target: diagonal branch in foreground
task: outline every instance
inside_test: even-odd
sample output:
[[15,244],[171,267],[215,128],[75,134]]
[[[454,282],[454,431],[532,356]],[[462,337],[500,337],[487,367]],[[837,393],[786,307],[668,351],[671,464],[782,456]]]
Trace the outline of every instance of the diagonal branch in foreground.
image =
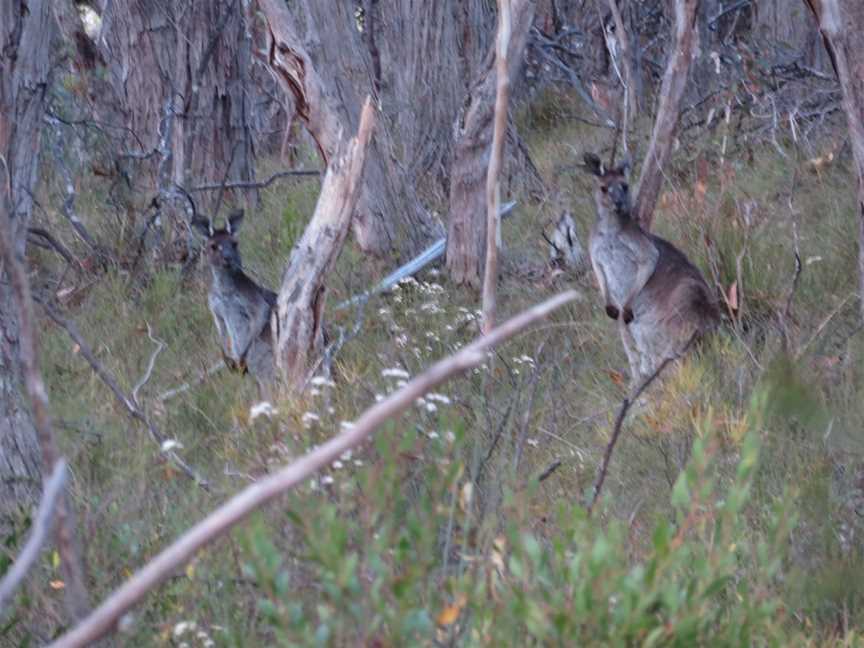
[[51,644],[51,648],[75,648],[89,645],[113,630],[121,616],[143,599],[148,592],[167,579],[199,551],[226,533],[257,509],[301,483],[336,459],[347,450],[355,448],[372,435],[382,424],[413,406],[415,400],[456,375],[481,364],[489,350],[577,297],[577,291],[567,291],[529,309],[514,317],[454,354],[438,362],[402,388],[364,412],[352,427],[334,437],[324,444],[266,478],[254,483],[207,516],[149,562],[112,594],[84,621]]

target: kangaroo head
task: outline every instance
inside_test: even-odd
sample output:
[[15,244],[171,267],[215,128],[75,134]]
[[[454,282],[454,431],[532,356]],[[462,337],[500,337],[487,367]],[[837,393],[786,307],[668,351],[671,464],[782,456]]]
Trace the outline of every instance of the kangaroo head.
[[229,216],[226,227],[215,229],[209,219],[197,216],[193,219],[191,224],[207,238],[205,252],[207,260],[213,268],[235,271],[243,270],[236,234],[244,217],[244,211],[236,210]]
[[598,214],[613,212],[620,216],[630,215],[631,202],[628,183],[630,163],[626,158],[619,166],[613,168],[607,167],[595,154],[585,153],[584,158],[586,170],[597,178],[594,194]]

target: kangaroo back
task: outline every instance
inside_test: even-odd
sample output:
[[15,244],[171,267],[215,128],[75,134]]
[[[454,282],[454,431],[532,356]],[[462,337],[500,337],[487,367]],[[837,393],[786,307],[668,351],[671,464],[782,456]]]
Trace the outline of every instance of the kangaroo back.
[[215,229],[209,220],[196,216],[191,223],[197,230],[206,236],[205,253],[212,277],[208,298],[208,303],[220,340],[221,351],[227,365],[232,369],[251,373],[262,387],[272,382],[274,373],[270,318],[277,299],[276,293],[259,285],[246,275],[243,269],[236,235],[243,220],[242,209],[230,214],[225,228]]

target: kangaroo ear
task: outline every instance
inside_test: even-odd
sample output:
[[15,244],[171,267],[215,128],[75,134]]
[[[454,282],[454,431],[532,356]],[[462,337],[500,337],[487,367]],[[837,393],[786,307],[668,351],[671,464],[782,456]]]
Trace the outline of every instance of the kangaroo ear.
[[214,230],[210,221],[200,216],[195,216],[191,222],[191,226],[204,236],[206,237],[210,237],[214,234]]
[[590,173],[598,177],[604,175],[606,171],[604,164],[595,154],[587,153],[583,157],[585,164],[586,170]]
[[241,209],[237,209],[229,215],[228,220],[228,230],[229,234],[235,234],[239,229],[242,222],[244,218],[244,211]]
[[617,172],[624,176],[628,178],[631,168],[632,164],[631,159],[628,154],[621,162],[618,167]]

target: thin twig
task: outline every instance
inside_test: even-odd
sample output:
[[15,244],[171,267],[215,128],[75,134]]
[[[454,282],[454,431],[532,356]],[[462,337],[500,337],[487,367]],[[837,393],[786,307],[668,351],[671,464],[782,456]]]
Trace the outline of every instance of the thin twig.
[[152,330],[149,323],[145,322],[147,330],[148,336],[157,346],[151,355],[149,360],[147,369],[142,377],[133,388],[131,394],[131,398],[133,402],[140,406],[138,399],[138,391],[149,381],[155,366],[155,362],[157,357],[165,347],[165,343],[152,335]]
[[487,351],[577,297],[576,291],[569,291],[558,295],[521,313],[452,355],[440,361],[397,391],[364,412],[355,424],[297,460],[246,488],[194,526],[137,572],[110,596],[83,622],[51,644],[51,648],[76,648],[89,645],[109,633],[122,615],[143,599],[149,591],[163,582],[204,547],[218,539],[260,507],[302,483],[319,470],[329,465],[346,451],[360,445],[386,422],[412,407],[417,399],[451,378],[483,363]]
[[562,465],[562,460],[558,459],[551,464],[538,476],[537,481],[541,483],[551,477],[554,472]]
[[59,500],[65,488],[68,475],[68,467],[65,460],[61,458],[55,464],[51,476],[46,480],[42,497],[30,535],[22,550],[0,582],[0,621],[8,610],[9,602],[40,554],[54,528],[55,512]]
[[157,396],[156,400],[160,402],[164,402],[171,399],[180,394],[185,392],[207,380],[211,376],[225,367],[225,362],[221,360],[199,374],[194,380],[182,384],[174,388],[168,390]]
[[294,177],[298,176],[305,177],[318,176],[322,173],[317,170],[289,170],[276,173],[266,180],[261,182],[247,181],[241,181],[229,183],[210,184],[196,186],[187,190],[190,192],[198,192],[222,189],[247,188],[264,189],[278,179],[286,177]]
[[172,460],[179,469],[206,491],[210,491],[208,481],[189,465],[172,449],[165,447],[166,438],[141,410],[133,398],[127,397],[116,381],[97,358],[89,345],[80,333],[74,323],[65,319],[44,301],[37,300],[51,320],[64,329],[73,341],[78,345],[81,354],[104,384],[110,389],[130,417],[142,423],[147,429],[153,441],[160,447],[160,451]]
[[612,436],[606,448],[600,472],[594,487],[592,498],[587,508],[588,514],[590,515],[600,495],[607,473],[612,454],[621,432],[624,420],[631,406],[641,395],[660,375],[668,365],[683,356],[699,335],[699,331],[695,331],[680,352],[666,357],[653,373],[640,384],[632,394],[623,400],[614,424]]

